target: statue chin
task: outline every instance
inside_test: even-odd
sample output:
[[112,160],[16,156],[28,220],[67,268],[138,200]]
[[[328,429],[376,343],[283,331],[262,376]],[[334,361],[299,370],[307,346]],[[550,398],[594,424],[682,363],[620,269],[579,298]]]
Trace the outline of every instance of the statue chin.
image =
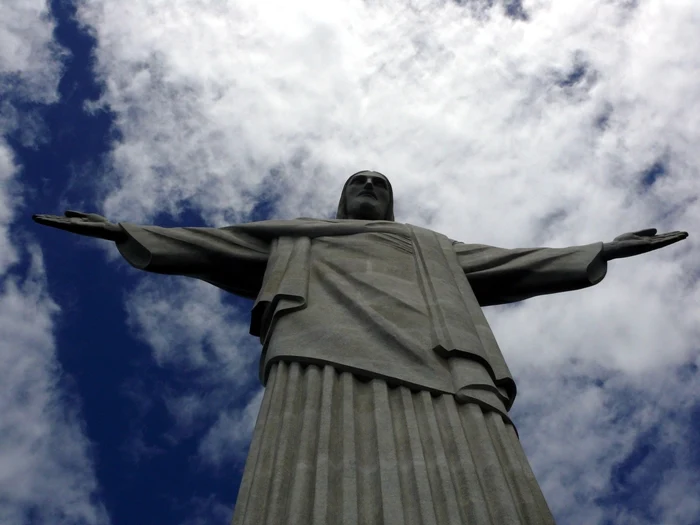
[[373,203],[364,202],[348,208],[348,216],[350,219],[361,220],[381,220],[383,217],[382,211],[379,206]]

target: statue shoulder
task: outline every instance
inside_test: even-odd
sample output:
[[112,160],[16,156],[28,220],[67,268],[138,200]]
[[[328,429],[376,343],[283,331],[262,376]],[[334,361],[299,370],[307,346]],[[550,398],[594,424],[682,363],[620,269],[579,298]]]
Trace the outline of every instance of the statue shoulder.
[[415,234],[423,236],[430,235],[434,236],[438,238],[442,241],[449,241],[450,245],[451,244],[458,242],[451,239],[445,235],[437,231],[428,228],[406,223],[403,225],[415,233]]

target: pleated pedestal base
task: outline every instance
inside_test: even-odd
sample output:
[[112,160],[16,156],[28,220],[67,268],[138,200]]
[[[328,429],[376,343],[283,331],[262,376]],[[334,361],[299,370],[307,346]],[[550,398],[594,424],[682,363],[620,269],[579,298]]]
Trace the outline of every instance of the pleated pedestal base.
[[484,412],[477,404],[457,404],[452,395],[432,395],[428,392],[413,392],[404,386],[391,386],[379,379],[364,381],[348,372],[341,372],[332,367],[279,362],[272,366],[254,433],[234,514],[233,525],[549,525],[555,523],[525,456],[514,428],[495,412]]

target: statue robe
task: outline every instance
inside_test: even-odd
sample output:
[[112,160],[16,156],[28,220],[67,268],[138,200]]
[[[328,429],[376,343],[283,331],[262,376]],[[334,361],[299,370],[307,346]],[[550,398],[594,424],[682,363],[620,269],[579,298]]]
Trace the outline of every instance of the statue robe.
[[[532,475],[507,414],[515,398],[515,384],[480,306],[509,303],[538,295],[578,289],[596,284],[605,276],[606,264],[601,255],[602,243],[566,248],[505,249],[455,242],[428,229],[386,221],[296,219],[289,221],[264,221],[222,228],[165,228],[120,224],[130,237],[117,248],[136,269],[199,278],[232,293],[254,299],[250,332],[261,339],[260,379],[266,392],[246,467],[234,523],[327,523],[343,504],[350,523],[411,523],[469,523],[553,522]],[[412,420],[423,417],[444,431],[460,420],[476,463],[449,474],[449,453],[444,456],[443,484],[472,470],[476,485],[444,508],[435,505],[433,488],[439,476],[426,470],[422,478],[415,473],[415,465],[432,461],[416,449],[434,441],[419,424],[402,447],[398,442],[402,424],[408,437]],[[344,480],[350,463],[357,466],[352,487],[343,487],[340,497],[317,478],[330,480],[334,454],[314,447],[291,461],[289,447],[324,439],[318,425],[313,432],[302,424],[294,434],[294,421],[318,418],[317,425],[361,415],[368,405],[395,423],[389,435],[384,435],[380,424],[357,421],[355,432],[362,427],[351,455],[342,447],[334,452]],[[368,451],[365,460],[381,463],[382,438],[390,471],[399,470],[398,477],[380,471],[374,478],[357,464],[359,449],[373,439],[381,449],[378,458]],[[499,466],[501,485],[482,478],[488,451],[475,455],[473,451],[486,446]],[[367,500],[371,493],[357,494],[361,487],[376,487],[383,495],[374,507],[332,500],[354,494],[359,502]],[[325,470],[311,481],[308,472],[325,460]],[[400,476],[401,465],[412,468],[411,483]],[[485,517],[463,522],[481,506]],[[407,501],[420,502],[413,513],[405,511]],[[351,396],[350,408],[340,402],[341,392]]]

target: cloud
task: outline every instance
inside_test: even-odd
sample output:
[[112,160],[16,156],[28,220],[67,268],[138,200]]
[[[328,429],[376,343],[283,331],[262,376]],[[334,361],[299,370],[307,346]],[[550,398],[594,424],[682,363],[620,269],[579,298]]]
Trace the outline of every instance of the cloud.
[[[236,306],[225,302],[221,291],[203,282],[173,277],[150,276],[127,294],[127,322],[137,337],[147,342],[154,351],[154,358],[159,365],[172,367],[184,371],[206,371],[215,368],[229,379],[240,378],[240,371],[255,361],[256,355],[248,335],[248,326],[238,321],[242,313]],[[163,330],[162,326],[167,326],[169,330]]]
[[205,460],[211,464],[217,466],[224,464],[228,460],[236,460],[242,465],[247,457],[242,453],[247,450],[255,425],[264,393],[264,389],[258,389],[254,395],[242,409],[230,410],[222,412],[215,423],[209,430],[200,445],[200,453]]
[[57,100],[56,85],[61,63],[57,58],[62,54],[62,50],[54,43],[52,33],[54,26],[47,11],[46,2],[38,0],[28,0],[20,2],[4,2],[0,7],[0,82],[0,87],[6,95],[9,87],[15,96],[20,96],[32,101],[49,102]]
[[[649,226],[692,231],[686,242],[633,260],[614,261],[605,280],[593,289],[487,311],[522,393],[514,414],[551,506],[572,522],[602,523],[613,515],[621,522],[644,518],[623,498],[610,503],[593,496],[613,489],[616,465],[644,445],[645,432],[670,425],[678,435],[663,446],[679,459],[689,445],[689,420],[671,420],[662,406],[689,410],[700,402],[700,394],[687,386],[697,379],[677,377],[676,369],[698,360],[698,246],[693,234],[700,225],[700,167],[695,150],[700,138],[700,90],[697,86],[700,6],[696,1],[534,0],[518,3],[432,1],[336,2],[260,0],[230,3],[184,0],[160,4],[130,0],[118,4],[100,1],[81,4],[80,17],[97,35],[97,70],[106,87],[101,103],[114,112],[121,137],[112,148],[110,172],[104,174],[105,213],[116,220],[147,221],[160,214],[196,213],[212,226],[247,220],[261,200],[271,205],[274,217],[331,216],[346,176],[362,168],[376,169],[390,176],[396,193],[398,220],[431,227],[456,239],[508,247],[585,244]],[[697,504],[680,493],[679,485],[695,479],[680,466],[666,471],[646,509],[664,523],[685,523]],[[174,341],[158,339],[180,309],[160,300],[162,324],[138,321],[159,360]],[[196,329],[176,323],[177,331],[199,355],[202,340]],[[645,407],[614,403],[631,399],[645,400]],[[590,386],[611,377],[615,388]],[[219,442],[216,429],[203,443]],[[636,470],[651,472],[651,463],[641,463]],[[196,292],[191,301],[212,301]]]
[[0,424],[0,522],[10,525],[26,523],[67,524],[99,524],[108,522],[105,510],[98,500],[98,489],[93,470],[90,444],[86,438],[75,400],[69,399],[59,379],[61,371],[55,355],[55,344],[52,331],[54,318],[59,309],[47,295],[41,253],[35,245],[29,248],[31,260],[29,272],[24,279],[5,275],[0,290],[0,409],[3,415]]
[[34,114],[19,108],[22,103],[49,103],[57,99],[56,89],[61,66],[52,39],[54,25],[47,12],[45,2],[38,1],[4,2],[0,7],[0,167],[0,415],[0,522],[9,525],[30,523],[95,525],[109,522],[106,512],[101,502],[91,457],[91,445],[85,435],[78,402],[70,396],[57,359],[53,330],[55,318],[61,312],[48,293],[42,254],[35,242],[13,222],[23,203],[22,168],[6,139],[10,135],[25,146],[31,146],[42,140],[42,124]]
[[[173,420],[170,437],[174,442],[197,433],[202,435],[199,447],[199,458],[202,463],[212,466],[234,463],[242,464],[246,457],[240,452],[251,437],[262,395],[257,377],[258,345],[248,333],[248,324],[240,319],[245,316],[239,305],[225,300],[223,292],[205,283],[170,277],[154,276],[145,279],[127,295],[127,322],[136,337],[147,343],[152,348],[154,360],[182,384],[184,388],[165,387],[160,393]],[[250,305],[245,301],[243,308]],[[243,403],[238,401],[248,397]]]
[[13,216],[13,207],[10,203],[16,199],[16,188],[13,179],[15,169],[13,156],[11,150],[4,142],[0,142],[0,184],[4,191],[0,191],[0,274],[4,274],[9,267],[17,262],[19,257],[17,251],[11,241],[9,235],[9,223]]
[[623,373],[604,371],[584,360],[572,361],[563,366],[549,367],[547,374],[534,366],[528,367],[524,375],[529,387],[522,395],[514,412],[526,450],[554,513],[562,523],[583,525],[590,523],[678,524],[693,523],[700,501],[692,490],[672,492],[683,482],[688,488],[698,484],[700,476],[691,459],[694,452],[692,411],[698,404],[696,388],[697,370],[690,381],[683,381],[677,369],[654,370],[634,379]]
[[189,516],[179,525],[206,525],[212,523],[225,523],[231,520],[232,513],[230,504],[228,505],[222,503],[213,495],[207,498],[193,498],[188,504],[191,511]]

